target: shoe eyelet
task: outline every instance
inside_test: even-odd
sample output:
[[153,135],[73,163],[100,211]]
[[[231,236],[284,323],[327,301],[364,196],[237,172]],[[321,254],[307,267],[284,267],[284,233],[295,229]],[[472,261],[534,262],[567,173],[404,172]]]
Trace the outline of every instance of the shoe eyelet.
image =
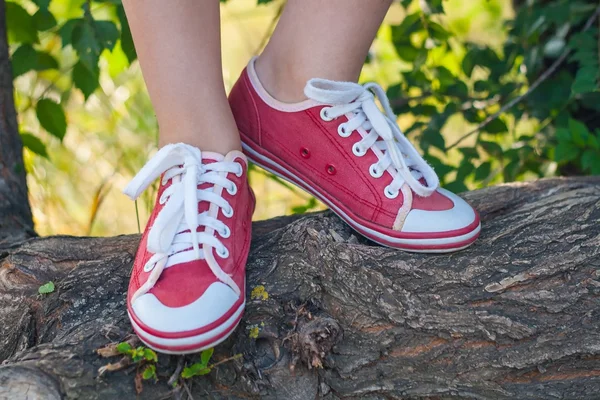
[[235,163],[238,165],[239,169],[239,171],[237,172],[235,172],[235,174],[237,177],[241,177],[242,176],[244,171],[243,172],[243,168],[241,164],[239,163]]
[[227,248],[226,247],[222,247],[223,251],[219,250],[216,250],[216,252],[219,256],[219,257],[223,258],[227,258],[229,256],[229,252]]
[[399,190],[392,192],[390,186],[386,186],[385,190],[384,188],[384,193],[387,198],[391,199],[395,199],[399,194]]
[[326,170],[329,175],[335,175],[337,171],[335,167],[333,165],[329,164],[328,166],[327,164]]
[[358,157],[361,157],[365,155],[366,153],[366,149],[364,149],[358,144],[360,143],[355,143],[352,148],[353,154]]
[[383,174],[383,170],[380,170],[378,169],[376,164],[372,164],[369,169],[370,175],[374,178],[380,178]]
[[223,238],[229,238],[231,235],[231,231],[229,227],[227,226],[226,225],[224,230],[223,228],[223,232],[219,231],[219,235]]
[[334,120],[328,114],[328,112],[330,108],[328,107],[323,107],[320,112],[320,116],[322,120],[328,122]]
[[352,132],[347,130],[345,124],[340,124],[338,127],[338,132],[339,136],[346,138],[350,136]]
[[233,196],[234,195],[237,193],[237,187],[233,182],[232,185],[226,189],[229,194]]
[[306,148],[302,148],[300,151],[301,156],[306,159],[310,158],[310,151]]
[[230,205],[227,209],[223,208],[221,210],[222,214],[227,218],[231,218],[233,216],[234,212],[232,207]]

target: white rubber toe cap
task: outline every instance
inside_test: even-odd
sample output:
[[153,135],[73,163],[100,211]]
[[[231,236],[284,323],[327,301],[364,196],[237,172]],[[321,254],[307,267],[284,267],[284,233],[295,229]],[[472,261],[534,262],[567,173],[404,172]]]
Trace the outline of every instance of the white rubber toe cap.
[[450,209],[441,211],[430,211],[415,209],[411,210],[408,215],[402,228],[402,232],[421,233],[436,233],[456,230],[465,228],[474,222],[476,218],[476,213],[470,205],[457,195],[444,189],[439,188],[438,192],[448,198],[454,203],[454,207]]
[[172,333],[188,331],[198,329],[213,323],[229,311],[240,298],[229,286],[219,282],[212,283],[202,296],[192,303],[182,307],[168,307],[161,303],[156,296],[150,293],[146,293],[135,300],[131,306],[137,319],[150,328],[167,333]]

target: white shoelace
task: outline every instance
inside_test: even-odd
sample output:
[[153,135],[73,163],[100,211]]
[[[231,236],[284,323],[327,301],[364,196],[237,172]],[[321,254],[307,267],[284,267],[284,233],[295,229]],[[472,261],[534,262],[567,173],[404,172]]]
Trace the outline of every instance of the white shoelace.
[[[200,248],[202,244],[214,249],[221,259],[229,257],[229,251],[216,236],[216,232],[223,238],[230,237],[230,229],[226,224],[216,218],[216,213],[208,211],[198,213],[198,202],[209,202],[221,209],[224,216],[230,219],[233,215],[233,210],[230,204],[222,197],[214,192],[214,185],[221,186],[232,195],[238,191],[235,183],[225,177],[221,173],[233,173],[240,177],[243,172],[242,167],[239,163],[222,161],[203,164],[200,149],[184,144],[171,144],[164,147],[148,162],[125,188],[124,193],[134,200],[156,179],[165,173],[161,182],[163,186],[171,178],[172,183],[162,194],[158,202],[165,205],[158,214],[148,234],[147,249],[154,254],[143,267],[147,273],[158,266],[159,272],[164,268],[169,257],[180,252],[193,250],[194,259],[202,259],[206,257]],[[239,291],[234,281],[216,263],[208,262],[209,267],[218,279]],[[199,190],[197,186],[205,183],[212,184],[209,188]],[[198,227],[205,227],[204,232],[197,232]]]
[[[362,85],[350,82],[340,82],[321,79],[310,79],[305,88],[305,93],[309,98],[318,102],[331,105],[322,109],[321,114],[322,119],[329,121],[347,114],[350,120],[338,126],[338,134],[343,137],[349,137],[353,131],[362,128],[366,133],[360,141],[355,143],[353,147],[353,153],[359,157],[364,155],[370,149],[379,149],[384,156],[376,163],[371,166],[370,173],[375,178],[381,177],[386,170],[392,175],[393,180],[385,189],[385,195],[389,198],[396,198],[405,182],[417,194],[424,197],[431,195],[439,186],[439,179],[433,170],[401,131],[396,122],[396,117],[392,110],[384,90],[378,85],[374,83]],[[383,107],[385,114],[381,112],[375,101],[376,97]],[[425,179],[426,185],[420,182],[421,177]]]

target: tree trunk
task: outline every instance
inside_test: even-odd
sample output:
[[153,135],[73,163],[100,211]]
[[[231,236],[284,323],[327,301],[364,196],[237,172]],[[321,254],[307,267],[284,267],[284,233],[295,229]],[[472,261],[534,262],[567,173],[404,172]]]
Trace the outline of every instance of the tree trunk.
[[[175,387],[166,383],[182,363],[191,364],[198,356],[181,357],[160,355],[157,366],[158,382],[142,381],[140,399],[188,398],[188,391],[196,398],[336,399],[341,398],[391,399],[600,399],[600,178],[572,178],[500,186],[464,195],[481,211],[483,225],[482,238],[468,250],[448,255],[412,254],[376,246],[357,236],[330,212],[268,220],[254,224],[254,240],[248,264],[248,294],[246,315],[234,335],[216,350],[212,363],[241,353],[242,357],[221,363],[208,375],[183,381]],[[99,375],[99,367],[120,361],[121,356],[102,358],[95,350],[127,339],[131,331],[125,309],[125,295],[138,235],[109,238],[48,237],[32,239],[0,256],[0,360],[7,359],[0,369],[0,399],[127,399],[136,397],[136,365]],[[52,279],[57,287],[50,295],[37,295],[38,286]],[[266,294],[254,289],[263,284]]]
[[33,235],[33,222],[28,200],[28,195],[22,156],[22,144],[19,136],[13,97],[12,75],[7,43],[6,30],[5,1],[0,0],[0,249],[29,236]]

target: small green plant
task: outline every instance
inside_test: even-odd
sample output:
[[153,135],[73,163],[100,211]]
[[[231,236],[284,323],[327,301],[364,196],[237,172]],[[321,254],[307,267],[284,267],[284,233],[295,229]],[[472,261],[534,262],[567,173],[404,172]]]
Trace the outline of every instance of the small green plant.
[[154,381],[158,380],[156,373],[156,368],[155,364],[150,364],[148,365],[147,365],[142,374],[142,378],[145,380],[153,379]]
[[44,294],[49,294],[54,292],[55,290],[55,284],[51,281],[48,282],[40,286],[38,290],[38,293],[43,295]]
[[[214,352],[213,347],[202,352],[200,356],[200,361],[193,364],[188,367],[185,367],[180,375],[181,378],[185,379],[189,379],[195,376],[201,376],[209,374],[214,368],[221,364],[234,360],[241,358],[243,354],[237,354],[227,358],[221,360],[213,364],[208,365],[210,361]],[[176,381],[174,384],[176,385]]]
[[119,343],[116,348],[118,352],[131,358],[134,363],[138,363],[140,368],[145,365],[145,367],[141,375],[144,380],[154,379],[156,382],[158,379],[156,372],[156,367],[155,363],[158,361],[157,354],[151,349],[141,346],[134,348],[127,342]]
[[152,350],[148,348],[141,346],[134,348],[127,342],[123,342],[117,345],[117,351],[122,354],[130,356],[134,363],[138,363],[142,361],[152,362],[156,362],[158,361],[156,353]]
[[185,367],[181,374],[181,378],[187,379],[191,378],[195,376],[200,376],[209,374],[214,366],[215,365],[208,365],[209,362],[214,352],[214,348],[211,348],[206,350],[202,351],[200,359],[201,358],[199,362],[195,363],[188,367]]

